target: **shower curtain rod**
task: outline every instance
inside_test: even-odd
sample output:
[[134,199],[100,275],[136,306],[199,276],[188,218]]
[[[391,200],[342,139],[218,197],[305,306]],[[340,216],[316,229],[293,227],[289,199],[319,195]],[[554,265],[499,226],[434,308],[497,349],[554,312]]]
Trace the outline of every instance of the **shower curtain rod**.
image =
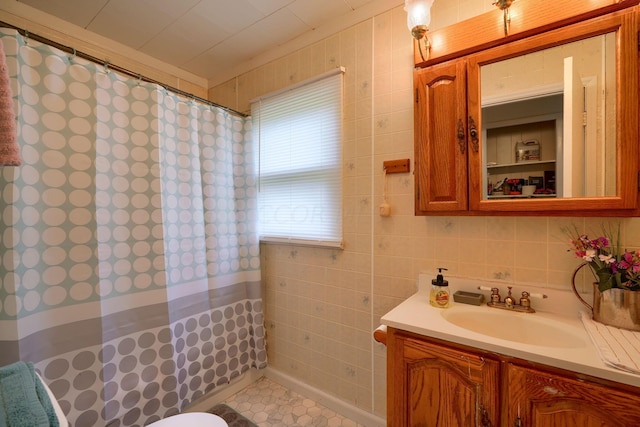
[[17,27],[4,21],[0,21],[0,26],[7,27],[18,31],[21,35],[27,39],[32,39],[64,51],[75,56],[88,60],[97,64],[104,65],[110,69],[146,82],[159,85],[168,91],[193,99],[208,105],[222,109],[234,115],[241,117],[248,117],[248,115],[200,97],[165,84],[153,79],[119,66],[112,64],[108,61],[97,58],[84,52],[78,51],[74,48],[64,45],[42,36],[32,33],[25,29]]

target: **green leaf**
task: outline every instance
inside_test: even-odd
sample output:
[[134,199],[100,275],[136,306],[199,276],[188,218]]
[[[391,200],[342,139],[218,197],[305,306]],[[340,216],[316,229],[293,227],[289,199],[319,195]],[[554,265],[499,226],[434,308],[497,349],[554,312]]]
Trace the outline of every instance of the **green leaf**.
[[614,287],[614,283],[615,279],[611,272],[606,266],[597,270],[596,274],[598,277],[598,288],[600,292],[603,292]]

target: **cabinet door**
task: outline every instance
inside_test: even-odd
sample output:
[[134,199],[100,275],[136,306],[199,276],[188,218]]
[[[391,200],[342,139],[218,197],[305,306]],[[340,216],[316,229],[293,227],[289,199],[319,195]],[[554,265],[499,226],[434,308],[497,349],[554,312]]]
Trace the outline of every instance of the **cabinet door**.
[[[508,391],[505,398],[507,400],[504,421],[504,425],[520,425],[528,427],[565,427],[569,426],[592,427],[623,427],[640,426],[640,396],[611,388],[536,370],[508,364]],[[521,424],[516,424],[519,415]]]
[[499,362],[473,354],[410,338],[394,341],[396,351],[390,351],[390,358],[394,359],[388,373],[389,392],[388,415],[388,426],[393,427],[422,427],[445,427],[498,426],[499,403],[498,392]]
[[457,60],[444,64],[415,71],[414,82],[416,96],[414,114],[416,187],[416,214],[437,211],[453,211],[468,210],[468,190],[467,169],[468,165],[466,129],[467,125],[466,113],[467,109],[466,88],[466,64],[464,60]]

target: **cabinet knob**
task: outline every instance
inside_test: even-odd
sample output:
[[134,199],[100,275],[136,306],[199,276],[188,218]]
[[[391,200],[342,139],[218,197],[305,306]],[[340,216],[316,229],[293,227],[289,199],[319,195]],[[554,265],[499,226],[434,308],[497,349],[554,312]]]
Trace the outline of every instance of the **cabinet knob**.
[[461,154],[464,154],[466,149],[465,137],[465,133],[463,121],[460,119],[458,120],[457,129],[457,134],[458,142]]
[[479,139],[478,134],[477,127],[474,120],[470,115],[468,119],[469,123],[469,132],[471,139],[472,147],[475,153],[479,153]]
[[492,427],[492,424],[488,414],[485,407],[481,405],[480,407],[481,409],[481,420],[480,427]]

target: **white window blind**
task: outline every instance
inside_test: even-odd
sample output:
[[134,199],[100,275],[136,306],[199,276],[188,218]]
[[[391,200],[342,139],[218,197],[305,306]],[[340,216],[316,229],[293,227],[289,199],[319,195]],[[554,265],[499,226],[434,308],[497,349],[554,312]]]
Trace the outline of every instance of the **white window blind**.
[[259,190],[258,203],[260,240],[326,246],[342,246],[342,82],[344,69],[340,68],[314,79],[252,101],[251,106],[254,136],[258,150],[259,172]]

